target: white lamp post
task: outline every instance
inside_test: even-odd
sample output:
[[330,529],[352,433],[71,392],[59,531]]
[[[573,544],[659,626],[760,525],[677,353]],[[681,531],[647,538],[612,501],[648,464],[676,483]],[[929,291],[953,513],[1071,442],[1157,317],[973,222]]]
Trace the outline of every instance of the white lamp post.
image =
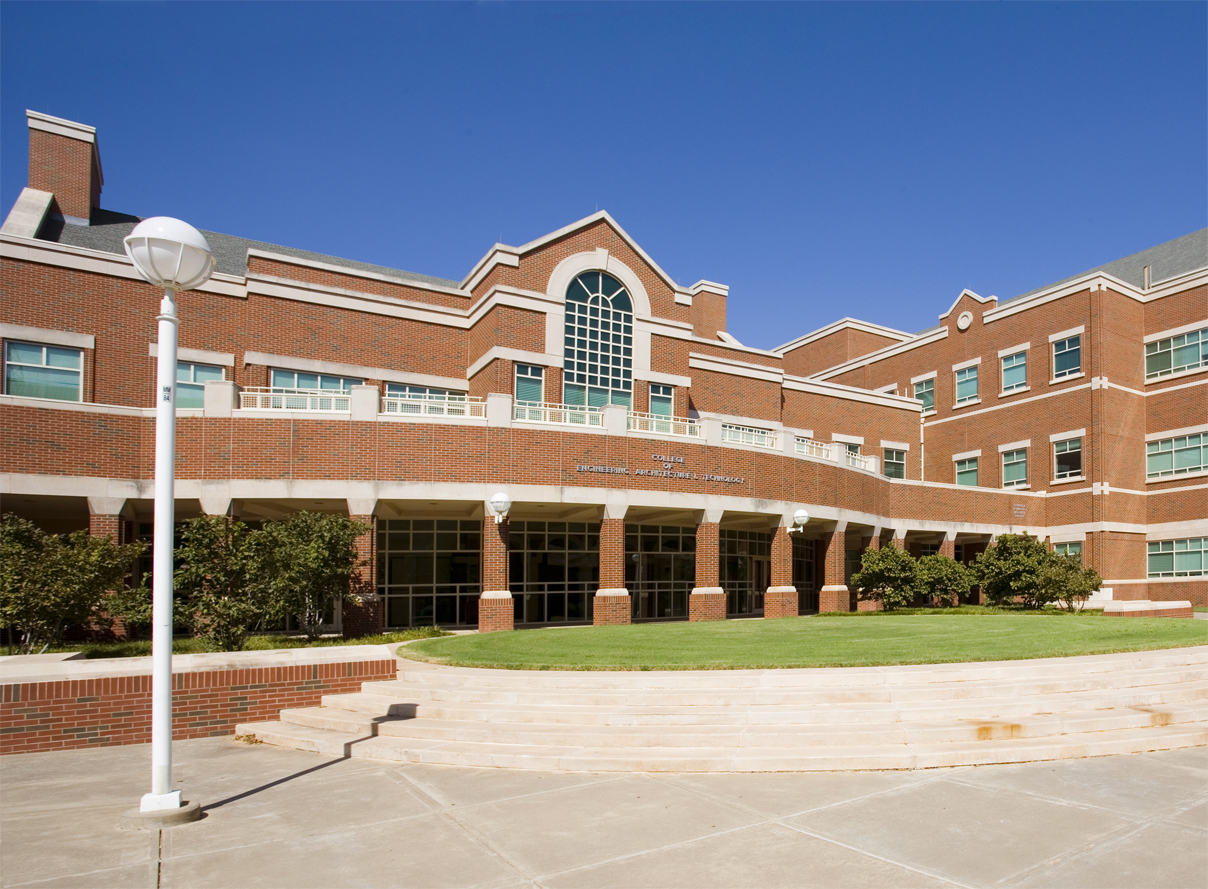
[[171,790],[174,498],[175,424],[178,326],[174,293],[194,289],[209,280],[215,264],[209,245],[201,233],[183,221],[166,217],[153,217],[140,222],[124,240],[126,252],[141,276],[150,283],[165,290],[158,319],[158,340],[156,402],[156,441],[153,576],[152,790],[142,797],[138,812],[157,824],[193,820],[201,815],[196,803],[182,810],[181,790]]

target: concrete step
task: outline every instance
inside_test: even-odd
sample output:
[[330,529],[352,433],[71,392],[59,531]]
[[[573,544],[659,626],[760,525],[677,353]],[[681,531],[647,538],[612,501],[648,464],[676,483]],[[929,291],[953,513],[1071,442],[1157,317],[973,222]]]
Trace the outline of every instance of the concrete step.
[[775,706],[812,706],[837,703],[895,703],[1006,699],[1106,691],[1192,686],[1208,690],[1208,669],[1166,670],[1154,675],[1134,676],[1124,672],[1118,676],[1056,677],[1045,680],[994,680],[986,682],[936,683],[921,686],[773,689],[764,688],[700,689],[506,689],[502,687],[455,685],[446,687],[393,680],[364,683],[363,692],[399,697],[420,705],[425,702],[524,705],[568,704],[586,706],[628,707],[655,704],[662,706],[719,707],[760,705]]
[[277,746],[341,757],[351,756],[354,745],[364,740],[365,735],[358,733],[341,732],[276,721],[272,722],[247,723],[236,725],[235,735],[253,735],[260,742]]
[[686,747],[678,748],[595,748],[424,741],[378,736],[352,746],[352,756],[390,762],[419,762],[445,765],[562,771],[631,772],[738,772],[909,769],[1076,758],[1169,749],[1208,744],[1208,724],[1201,723],[1155,728],[1084,733],[1037,739],[1006,739],[982,744],[910,744],[896,743],[791,749]]
[[997,679],[1051,679],[1056,673],[1070,673],[1083,677],[1101,673],[1116,677],[1127,673],[1183,667],[1208,667],[1208,645],[1146,652],[1016,661],[858,668],[828,668],[707,671],[565,671],[497,670],[451,667],[401,660],[398,679],[417,684],[431,683],[443,688],[462,684],[477,687],[495,686],[510,689],[596,689],[658,688],[665,689],[788,688],[865,687],[989,681]]

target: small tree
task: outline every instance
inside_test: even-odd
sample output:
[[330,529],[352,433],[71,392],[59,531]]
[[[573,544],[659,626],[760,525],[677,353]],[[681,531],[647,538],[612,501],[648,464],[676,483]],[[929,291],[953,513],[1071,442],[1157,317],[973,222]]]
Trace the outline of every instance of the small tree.
[[916,562],[908,553],[896,547],[890,546],[876,550],[866,550],[863,554],[860,571],[851,576],[850,585],[857,592],[860,599],[866,601],[878,601],[887,612],[907,604],[917,596],[919,589]]
[[1018,598],[1026,608],[1039,608],[1043,603],[1043,595],[1040,588],[1040,573],[1049,556],[1044,544],[1033,536],[1008,534],[999,537],[996,544],[979,554],[973,565],[974,574],[989,604],[999,606],[1013,602]]
[[253,535],[244,523],[221,516],[200,516],[184,523],[181,542],[176,552],[175,592],[182,604],[180,618],[214,650],[241,651],[250,633],[262,622],[268,609],[261,586],[249,582],[254,556]]
[[361,598],[349,589],[352,573],[364,564],[356,549],[356,539],[369,530],[367,525],[343,516],[301,512],[280,521],[267,522],[255,538],[255,584],[263,590],[272,617],[283,620],[294,618],[309,640],[318,638],[327,608],[345,601],[359,602]]
[[98,620],[111,592],[123,587],[131,566],[144,549],[142,542],[117,547],[110,537],[93,537],[86,531],[78,531],[66,536],[47,534],[28,521],[9,514],[0,518],[0,623],[9,628],[9,650],[25,654],[40,652],[61,642],[67,628]]
[[959,604],[961,595],[967,595],[973,582],[971,574],[963,564],[945,555],[936,554],[922,557],[917,564],[917,572],[919,584],[932,599],[937,606],[944,607]]
[[1047,602],[1057,602],[1068,611],[1081,611],[1087,598],[1100,587],[1103,578],[1092,568],[1083,568],[1078,556],[1049,553],[1040,573],[1040,587],[1042,598]]

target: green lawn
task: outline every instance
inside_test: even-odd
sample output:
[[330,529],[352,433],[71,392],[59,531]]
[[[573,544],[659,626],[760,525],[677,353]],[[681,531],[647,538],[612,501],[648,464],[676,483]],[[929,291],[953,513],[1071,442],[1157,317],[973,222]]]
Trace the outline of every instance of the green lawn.
[[530,630],[423,640],[399,649],[399,656],[448,665],[516,669],[596,670],[737,669],[856,666],[1008,660],[1146,650],[1208,644],[1208,621],[1179,619],[1104,618],[1098,612],[1079,614],[959,609],[951,612],[937,611],[810,616],[777,620],[752,620]]

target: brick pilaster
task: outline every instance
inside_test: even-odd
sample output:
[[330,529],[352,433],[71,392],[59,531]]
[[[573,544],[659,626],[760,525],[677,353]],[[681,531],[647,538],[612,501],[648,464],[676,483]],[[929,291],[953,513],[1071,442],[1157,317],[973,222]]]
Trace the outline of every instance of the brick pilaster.
[[818,552],[819,567],[822,573],[823,583],[819,595],[819,610],[823,612],[832,611],[848,612],[852,610],[849,591],[846,585],[845,570],[845,534],[842,530],[824,533],[819,543]]
[[599,547],[600,589],[596,592],[593,603],[593,625],[626,625],[632,622],[631,598],[625,586],[625,557],[624,518],[611,518],[605,517],[600,524]]
[[376,587],[376,515],[351,515],[351,519],[367,524],[369,529],[357,538],[356,547],[358,557],[364,564],[354,572],[350,580],[350,591],[361,601],[344,603],[342,614],[342,630],[345,637],[352,637],[378,634],[384,632],[384,609]]
[[796,589],[792,584],[792,540],[788,528],[781,525],[774,530],[771,543],[770,586],[764,596],[764,618],[769,619],[797,616],[798,612],[798,597]]
[[[872,550],[879,550],[881,541],[878,535],[867,536],[861,538],[861,552]],[[861,611],[874,611],[881,610],[881,606],[879,602],[873,601],[860,601],[857,597],[856,604],[856,610]]]
[[725,595],[719,584],[719,523],[705,521],[697,524],[696,535],[695,586],[689,597],[689,621],[725,620]]
[[479,633],[514,629],[514,605],[509,586],[508,565],[509,555],[508,550],[510,522],[506,517],[498,524],[488,510],[483,522],[482,577],[483,590],[479,603]]
[[111,537],[114,543],[119,545],[127,543],[126,536],[126,523],[121,515],[112,515],[90,514],[89,519],[89,535],[95,537]]

